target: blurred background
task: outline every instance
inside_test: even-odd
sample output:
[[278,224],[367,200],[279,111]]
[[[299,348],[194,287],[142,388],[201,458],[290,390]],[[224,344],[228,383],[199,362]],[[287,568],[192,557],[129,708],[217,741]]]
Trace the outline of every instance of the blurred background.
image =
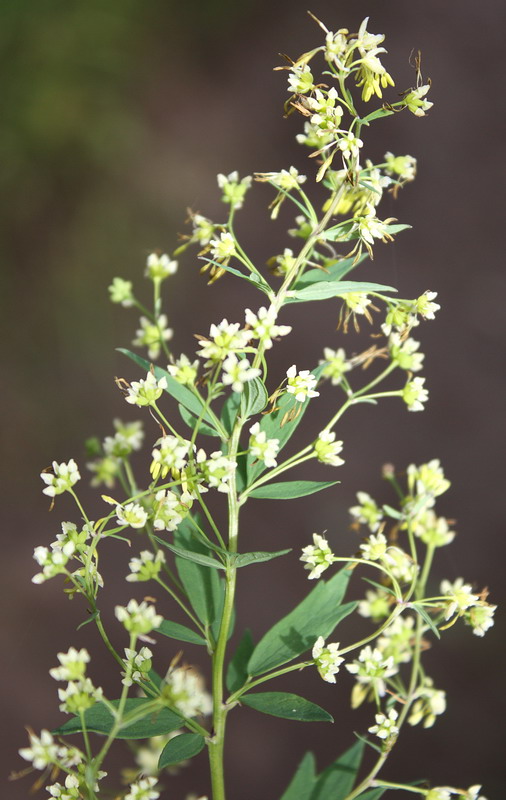
[[[114,348],[129,345],[139,322],[135,312],[109,305],[107,288],[116,274],[132,281],[147,300],[149,287],[142,277],[146,255],[153,249],[174,250],[189,207],[215,220],[223,217],[215,175],[238,169],[241,175],[295,166],[311,175],[307,152],[293,142],[300,122],[282,117],[287,75],[272,71],[282,51],[294,57],[320,43],[321,33],[299,0],[110,1],[4,0],[0,7],[0,77],[3,111],[0,132],[2,154],[0,234],[4,359],[2,446],[4,451],[2,657],[4,672],[2,778],[24,766],[16,751],[27,743],[24,725],[53,728],[62,722],[49,669],[70,645],[90,647],[95,654],[90,675],[113,694],[118,684],[90,626],[75,632],[86,612],[81,601],[65,601],[59,579],[38,587],[31,584],[33,547],[54,540],[62,519],[76,518],[69,500],[60,498],[51,514],[38,475],[53,460],[77,459],[85,472],[84,439],[111,434],[111,418],[136,419],[112,383],[115,374],[134,379],[139,375]],[[504,423],[504,304],[506,281],[503,263],[505,119],[502,64],[506,11],[503,0],[416,3],[313,0],[310,9],[332,29],[356,27],[369,14],[371,31],[386,33],[386,66],[400,91],[415,83],[409,53],[421,48],[423,76],[432,78],[432,112],[422,120],[403,112],[366,130],[366,155],[380,160],[386,150],[418,157],[418,177],[395,200],[384,199],[379,216],[396,216],[415,227],[387,246],[378,245],[374,262],[362,275],[397,287],[404,298],[434,289],[443,308],[435,321],[419,327],[431,400],[424,414],[406,414],[399,403],[352,411],[342,424],[346,463],[339,488],[290,504],[262,502],[247,507],[243,550],[295,548],[280,574],[279,563],[243,571],[239,597],[239,618],[259,636],[294,605],[308,586],[297,556],[313,532],[326,530],[336,549],[348,554],[356,545],[347,512],[359,488],[388,503],[392,498],[379,473],[385,460],[404,470],[408,463],[440,458],[453,485],[438,508],[459,522],[456,545],[441,551],[435,577],[464,578],[491,589],[490,602],[502,604],[495,627],[482,640],[456,625],[428,655],[429,671],[448,696],[449,709],[431,731],[409,730],[384,774],[390,781],[430,777],[434,784],[470,785],[481,781],[488,800],[504,797],[505,636]],[[337,719],[335,726],[300,726],[241,709],[230,716],[229,795],[237,800],[278,799],[305,750],[314,748],[321,769],[350,744],[350,728],[363,731],[370,723],[371,710],[349,713],[350,678],[325,686],[316,674],[303,677],[304,694],[327,708]],[[193,351],[193,333],[206,333],[211,321],[242,319],[242,308],[258,301],[230,276],[208,288],[193,250],[187,253],[165,291],[176,353]],[[269,189],[256,185],[238,219],[238,229],[251,256],[260,265],[291,244],[285,230],[294,222],[286,209],[276,226],[268,220]],[[287,345],[297,347],[299,368],[313,366],[323,346],[355,348],[335,331],[339,305],[327,302],[285,315],[302,330]],[[103,601],[119,648],[122,634],[112,615],[113,602],[128,600],[131,588],[124,582],[128,553],[120,564],[115,552],[102,566],[107,583]],[[165,798],[208,792],[204,754],[166,786]],[[28,797],[32,778],[6,783],[5,794],[12,800]],[[286,342],[276,346],[273,356],[280,376],[292,362]],[[157,644],[160,673],[178,649],[168,641]],[[97,517],[102,509],[82,481],[84,498]],[[188,645],[184,657],[204,668],[203,655]],[[300,678],[292,675],[283,688],[300,689]]]

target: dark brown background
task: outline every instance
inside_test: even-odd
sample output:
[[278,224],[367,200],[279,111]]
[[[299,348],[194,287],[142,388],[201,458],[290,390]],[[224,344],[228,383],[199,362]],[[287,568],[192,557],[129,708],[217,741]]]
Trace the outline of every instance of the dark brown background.
[[[281,50],[295,56],[319,42],[319,33],[300,2],[110,2],[65,3],[6,0],[0,10],[3,114],[0,138],[3,146],[1,238],[5,360],[3,388],[3,644],[4,678],[2,775],[22,765],[15,751],[26,742],[23,725],[51,727],[60,723],[55,684],[47,675],[57,652],[72,645],[95,647],[92,627],[74,632],[85,611],[80,602],[64,602],[59,580],[33,587],[32,547],[52,541],[62,520],[75,514],[65,497],[49,515],[37,473],[53,459],[85,461],[81,444],[89,435],[108,435],[112,416],[129,416],[111,380],[116,373],[136,377],[113,348],[130,342],[137,316],[108,305],[107,286],[116,274],[139,282],[145,257],[152,248],[173,249],[188,205],[212,217],[222,216],[214,177],[217,172],[275,170],[293,163],[307,171],[306,153],[293,143],[296,124],[282,118],[286,76],[271,72]],[[310,7],[331,28],[356,28],[364,16],[371,15],[370,30],[387,34],[388,66],[401,90],[414,82],[408,59],[411,49],[422,48],[424,73],[432,78],[434,109],[424,120],[403,113],[374,126],[368,154],[379,159],[387,149],[417,156],[420,175],[393,206],[388,199],[381,209],[415,225],[388,247],[380,247],[369,277],[399,286],[402,297],[437,289],[443,309],[436,321],[420,329],[431,401],[425,414],[406,414],[397,403],[351,412],[341,427],[347,465],[339,472],[343,485],[315,499],[256,506],[245,513],[245,549],[295,547],[280,576],[280,562],[244,571],[239,592],[240,617],[260,636],[274,618],[289,610],[307,587],[295,554],[314,531],[326,530],[344,554],[354,547],[346,511],[359,487],[389,501],[378,471],[386,459],[401,468],[439,456],[454,486],[441,503],[442,512],[459,519],[457,544],[441,553],[435,569],[440,576],[463,577],[491,587],[491,601],[504,604],[504,390],[503,313],[506,284],[503,259],[505,161],[503,68],[506,7],[500,0],[447,2],[334,2],[315,0]],[[386,773],[391,780],[430,776],[436,784],[482,784],[489,800],[504,796],[504,624],[501,610],[496,625],[482,641],[458,625],[428,657],[437,684],[448,691],[449,710],[432,731],[408,730]],[[240,710],[232,715],[228,764],[231,799],[278,798],[303,752],[313,746],[322,767],[350,743],[350,727],[365,730],[370,716],[347,711],[350,682],[344,675],[334,688],[304,674],[305,693],[335,714],[336,725],[309,728]],[[178,351],[191,349],[192,335],[225,316],[239,320],[251,297],[229,278],[208,289],[190,255],[170,283],[168,303]],[[335,304],[299,309],[298,364],[309,367],[319,358],[322,343],[337,347]],[[259,264],[289,244],[265,216],[266,192],[257,187],[238,227]],[[204,755],[166,790],[167,797],[184,797],[186,791],[206,792]],[[108,582],[104,605],[129,599],[125,562],[102,563]],[[108,659],[98,649],[90,673],[112,693],[117,690]],[[5,786],[10,800],[28,797],[30,778]],[[158,659],[167,663],[177,649],[166,642],[157,644]],[[276,347],[279,371],[289,367],[286,343]],[[203,660],[188,647],[185,657]],[[120,646],[121,634],[109,613]],[[284,685],[298,688],[297,677]]]

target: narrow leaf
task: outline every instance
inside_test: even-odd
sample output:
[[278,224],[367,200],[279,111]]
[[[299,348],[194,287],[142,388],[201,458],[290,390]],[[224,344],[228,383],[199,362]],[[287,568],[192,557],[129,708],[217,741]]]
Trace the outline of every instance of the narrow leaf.
[[207,567],[224,570],[225,568],[224,564],[216,559],[202,553],[187,549],[170,543],[159,537],[154,538],[162,545],[173,552],[178,556],[182,558]]
[[419,614],[439,640],[441,638],[440,633],[437,627],[434,623],[430,616],[426,611],[421,605],[413,604],[412,607]]
[[248,665],[248,671],[251,676],[257,676],[288,662],[310,649],[319,636],[327,637],[334,629],[340,620],[347,616],[356,606],[356,602],[340,605],[345,592],[351,572],[347,570],[342,570],[327,581],[320,580],[300,604],[271,628],[256,646]]
[[[217,620],[219,621],[223,604],[223,587],[218,575],[217,569],[202,565],[176,555],[176,567],[187,596],[196,614],[204,624],[211,625]],[[207,555],[207,550],[200,542],[196,541],[185,519],[174,533],[177,546],[200,554]]]
[[[181,404],[178,405],[179,412],[184,422],[189,426],[192,431],[195,429],[198,420],[199,419]],[[219,438],[220,434],[212,427],[201,420],[198,426],[198,433],[201,434]]]
[[355,782],[357,773],[362,759],[364,746],[362,742],[357,742],[323,771],[319,777],[315,788],[311,796],[311,800],[326,800],[331,797],[334,800],[344,800],[352,789]]
[[[193,413],[198,418],[202,412],[203,406],[200,400],[188,389],[183,385],[179,383],[165,370],[157,366],[154,366],[154,372],[157,379],[164,377],[167,382],[167,387],[166,391],[175,399]],[[124,348],[116,348],[148,373],[152,365],[149,361],[134,353]],[[203,418],[209,423],[212,428],[216,427],[212,418],[207,411]]]
[[266,714],[296,721],[313,722],[334,722],[333,717],[321,707],[295,694],[280,692],[271,692],[259,693],[255,692],[243,695],[240,702],[244,705]]
[[299,480],[301,481],[287,481],[262,485],[250,492],[249,496],[261,499],[269,499],[288,500],[309,495],[330,487],[340,483],[340,481],[322,482]]
[[199,634],[187,627],[178,623],[167,620],[163,620],[162,624],[154,631],[173,639],[193,644],[202,645],[207,645],[206,640]]
[[[293,286],[293,290],[300,290],[305,288],[310,285],[324,281],[328,282],[333,281],[339,281],[354,268],[364,261],[367,256],[364,254],[358,259],[350,258],[338,261],[332,264],[326,265],[325,269],[312,269],[305,272],[299,280]],[[284,302],[292,302],[290,298]]]
[[[151,707],[146,716],[120,729],[115,738],[120,739],[143,739],[165,734],[172,732],[181,726],[182,721],[180,716],[166,708],[152,712],[152,700],[148,698],[131,698],[126,701],[124,715],[137,711],[141,711],[143,705]],[[92,707],[86,710],[84,714],[86,727],[88,731],[108,736],[115,722],[111,713],[103,703],[99,702]],[[52,733],[56,735],[69,735],[82,732],[82,727],[80,717],[73,717]],[[111,703],[117,707],[120,700],[115,700]]]
[[259,551],[241,554],[238,554],[231,556],[231,564],[237,568],[247,566],[251,564],[265,562],[282,556],[291,552],[291,548],[274,552]]
[[297,291],[293,291],[292,302],[301,302],[319,300],[324,300],[350,293],[357,292],[394,292],[398,291],[394,287],[368,282],[344,281],[338,282],[320,281],[320,282]]
[[160,755],[158,766],[159,770],[171,765],[177,764],[193,757],[203,750],[205,746],[205,740],[203,736],[197,733],[183,733],[171,739],[165,746]]
[[358,796],[357,800],[379,800],[383,795],[387,789],[380,787],[370,790],[366,791]]
[[315,771],[315,760],[312,753],[306,753],[301,762],[292,780],[280,799],[281,800],[310,800],[316,779]]
[[226,686],[230,692],[234,692],[241,688],[248,678],[247,667],[249,659],[254,648],[254,644],[251,631],[247,629],[244,633],[230,662],[226,674]]

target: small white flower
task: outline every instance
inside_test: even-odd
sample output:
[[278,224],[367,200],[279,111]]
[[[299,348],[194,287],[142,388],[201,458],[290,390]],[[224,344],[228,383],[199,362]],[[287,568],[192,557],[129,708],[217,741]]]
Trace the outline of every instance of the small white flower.
[[159,473],[163,479],[169,471],[178,471],[184,469],[187,463],[187,457],[191,446],[191,442],[182,438],[167,434],[159,439],[156,443],[157,447],[152,452],[152,457],[151,472],[154,478],[158,478]]
[[124,800],[157,800],[160,796],[160,792],[155,788],[158,783],[157,777],[145,777],[138,780],[130,785],[128,793],[125,795]]
[[313,88],[313,76],[308,65],[307,64],[302,66],[292,66],[288,79],[289,91],[296,94],[305,94]]
[[482,638],[487,630],[494,625],[494,621],[493,617],[496,610],[497,606],[483,602],[470,608],[468,612],[466,621],[472,626],[474,634]]
[[180,358],[175,361],[175,364],[169,364],[167,367],[167,372],[179,383],[183,385],[193,385],[197,376],[199,361],[198,359],[192,362],[190,360],[185,354],[181,354]]
[[312,655],[320,675],[325,682],[336,683],[335,675],[339,672],[339,668],[345,659],[339,655],[340,643],[330,643],[326,645],[323,637],[319,636],[312,649]]
[[406,404],[409,411],[424,411],[424,403],[428,402],[429,394],[428,390],[424,388],[425,378],[420,377],[416,377],[407,382],[402,390],[402,398]]
[[216,488],[219,492],[228,493],[230,488],[229,483],[230,479],[234,473],[237,466],[237,463],[221,453],[221,451],[214,451],[207,460],[202,460],[200,464],[206,480],[211,488]]
[[64,787],[59,782],[46,787],[50,795],[58,800],[78,800],[82,796],[79,790],[79,780],[76,775],[68,774],[66,777]]
[[165,560],[165,554],[160,550],[155,554],[151,551],[142,551],[139,558],[132,558],[129,563],[130,574],[126,578],[127,581],[132,582],[146,581],[154,578],[158,575]]
[[68,462],[57,463],[53,460],[51,471],[47,472],[41,472],[40,477],[47,486],[43,489],[43,493],[51,497],[61,494],[66,491],[70,490],[81,477],[76,462],[72,459]]
[[261,374],[261,369],[252,367],[247,359],[243,358],[239,360],[235,354],[231,353],[223,362],[223,367],[222,380],[224,385],[230,385],[235,392],[242,392],[244,388],[244,384],[257,377]]
[[378,530],[383,519],[383,514],[382,510],[368,493],[360,491],[357,494],[359,505],[350,508],[349,512],[360,524],[367,524],[373,533]]
[[113,283],[108,287],[110,294],[111,302],[120,304],[124,307],[131,307],[134,302],[134,298],[132,288],[133,285],[131,281],[126,281],[119,277],[113,278]]
[[332,385],[337,385],[341,382],[345,372],[349,371],[353,367],[346,359],[346,355],[344,349],[340,348],[335,351],[325,346],[323,353],[325,359],[319,361],[319,365],[325,365],[322,371],[322,376],[330,378]]
[[368,314],[367,307],[371,302],[366,293],[355,292],[340,294],[341,299],[345,302],[350,311],[356,314]]
[[428,84],[419,87],[406,94],[403,99],[406,107],[414,114],[417,116],[424,116],[426,111],[430,109],[434,104],[424,99],[430,88]]
[[252,180],[251,176],[246,176],[240,180],[237,171],[234,171],[227,176],[223,174],[218,174],[217,179],[218,185],[223,191],[222,201],[230,205],[233,209],[238,210],[242,208],[244,201],[245,194],[251,186]]
[[59,709],[67,713],[78,714],[84,712],[89,708],[102,699],[103,692],[101,688],[95,687],[89,678],[85,678],[78,681],[70,681],[65,689],[58,689],[58,696],[61,701]]
[[212,712],[212,698],[204,689],[204,683],[202,678],[195,670],[182,667],[169,669],[165,678],[165,684],[163,688],[163,697],[186,717],[194,717],[200,714],[206,715]]
[[236,254],[235,242],[233,236],[228,232],[222,232],[219,239],[213,239],[210,241],[211,253],[214,259],[218,261],[224,261],[229,259]]
[[77,681],[84,677],[86,669],[86,665],[91,660],[88,651],[84,648],[78,651],[72,646],[67,653],[58,653],[57,656],[60,663],[60,667],[50,669],[49,673],[52,678],[56,680]]
[[138,651],[129,648],[125,648],[125,661],[126,671],[122,673],[123,677],[122,684],[126,686],[130,686],[135,682],[139,682],[143,680],[152,667],[152,652],[148,647],[143,647]]
[[435,313],[442,307],[433,301],[437,296],[437,292],[426,291],[414,301],[414,308],[415,312],[424,318],[431,320],[435,318]]
[[187,515],[193,503],[194,497],[191,493],[184,491],[179,495],[169,490],[160,490],[156,495],[155,509],[153,525],[156,530],[161,530],[174,531]]
[[109,436],[104,439],[103,446],[106,455],[122,459],[128,457],[132,452],[141,449],[144,437],[143,425],[141,421],[136,421],[125,423],[118,419],[114,419],[113,424],[116,430],[114,436]]
[[245,321],[250,328],[252,337],[260,340],[266,349],[270,349],[273,343],[273,339],[289,334],[292,330],[292,326],[280,325],[276,324],[277,313],[274,306],[270,306],[269,308],[261,307],[255,315],[249,308],[245,310]]
[[464,578],[458,578],[452,583],[446,579],[441,582],[441,593],[449,598],[447,602],[447,607],[445,615],[445,619],[450,619],[453,615],[457,613],[461,614],[468,609],[478,604],[480,600],[479,596],[473,593],[471,585],[464,583]]
[[318,579],[327,568],[334,562],[335,558],[331,550],[325,537],[315,533],[313,535],[313,545],[309,545],[303,548],[300,560],[305,562],[305,569],[311,570],[308,576],[308,579]]
[[328,430],[322,430],[319,434],[317,439],[314,444],[314,448],[317,459],[321,462],[333,466],[339,466],[345,463],[343,459],[337,455],[342,451],[343,443],[341,440],[335,441],[336,433]]
[[160,281],[176,273],[178,266],[178,262],[174,260],[170,260],[169,256],[165,254],[160,255],[156,253],[151,253],[148,257],[146,263],[146,270],[145,275],[153,280],[157,280]]
[[387,152],[384,157],[386,162],[385,172],[389,175],[393,176],[405,182],[414,180],[416,175],[417,159],[409,155],[395,157],[391,152]]
[[412,495],[415,489],[418,496],[427,496],[428,500],[428,505],[433,505],[433,499],[447,491],[451,484],[449,480],[445,478],[439,459],[434,459],[427,463],[417,466],[413,464],[409,465],[407,469],[408,483],[409,490]]
[[440,547],[451,543],[455,537],[455,532],[449,529],[448,520],[443,517],[437,517],[435,513],[432,509],[427,509],[417,516],[413,523],[413,531],[415,535],[421,539],[424,543],[433,547]]
[[295,395],[295,399],[299,402],[303,402],[307,399],[319,396],[319,392],[313,390],[317,383],[317,378],[308,370],[297,371],[296,365],[292,365],[286,373],[288,379],[287,386],[287,392],[291,394]]
[[42,770],[58,761],[59,751],[59,747],[55,742],[51,733],[47,730],[43,729],[38,738],[34,733],[29,733],[30,747],[19,749],[19,755],[25,760],[30,761],[35,769]]
[[201,338],[201,348],[197,353],[208,360],[205,365],[206,367],[211,366],[215,363],[223,360],[232,353],[242,352],[247,347],[252,335],[251,331],[241,329],[240,323],[229,323],[225,318],[217,325],[213,323],[210,328],[210,339]]
[[383,713],[375,714],[376,725],[372,726],[368,729],[369,732],[377,735],[380,739],[385,740],[393,738],[397,736],[399,732],[399,727],[395,724],[399,714],[393,708],[386,717]]
[[381,533],[373,534],[367,539],[365,543],[360,545],[360,549],[362,550],[362,558],[366,560],[376,561],[382,559],[387,552],[388,544],[386,537]]
[[277,466],[276,456],[279,449],[279,439],[266,439],[266,433],[260,429],[260,423],[256,422],[250,429],[249,449],[251,456],[263,462],[268,467],[273,467]]
[[148,518],[148,514],[140,504],[131,502],[123,506],[119,504],[116,507],[115,512],[117,516],[116,521],[118,525],[126,525],[136,529],[143,528],[146,524]]
[[165,377],[161,377],[158,381],[152,372],[148,372],[146,378],[139,381],[132,382],[128,389],[125,399],[129,404],[134,404],[140,406],[149,406],[155,403],[159,398],[167,387],[167,382]]
[[139,604],[135,599],[131,599],[126,607],[118,606],[115,607],[115,614],[117,618],[124,626],[128,632],[139,635],[143,635],[148,633],[162,624],[163,616],[156,614],[155,607],[143,601]]
[[358,683],[362,685],[355,689],[352,695],[352,705],[355,709],[362,702],[369,687],[379,696],[384,697],[386,690],[386,679],[393,676],[398,672],[398,668],[395,664],[392,656],[386,656],[377,648],[372,648],[368,645],[361,650],[358,658],[352,663],[345,665],[349,672],[355,675]]
[[166,314],[161,314],[154,322],[143,316],[140,319],[140,327],[136,332],[136,337],[133,341],[134,346],[146,346],[148,349],[148,355],[150,359],[156,360],[160,354],[162,343],[171,339],[173,335],[173,329],[167,327],[168,321]]
[[402,369],[412,372],[420,371],[425,355],[417,352],[420,345],[419,341],[409,338],[403,338],[397,333],[392,333],[389,342],[389,349],[392,362]]
[[337,145],[341,151],[344,159],[348,160],[353,157],[358,158],[360,148],[363,148],[363,141],[351,132],[348,132],[338,140]]

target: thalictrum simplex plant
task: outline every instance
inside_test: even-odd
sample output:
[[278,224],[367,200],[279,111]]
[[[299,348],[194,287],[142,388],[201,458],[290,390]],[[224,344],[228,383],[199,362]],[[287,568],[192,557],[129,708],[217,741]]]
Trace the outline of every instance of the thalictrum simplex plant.
[[[298,765],[281,800],[374,800],[399,788],[428,800],[484,800],[479,784],[468,789],[419,783],[403,784],[383,777],[389,757],[406,725],[430,728],[446,709],[446,696],[426,672],[423,655],[429,641],[434,645],[448,627],[463,621],[480,638],[493,623],[494,604],[461,577],[446,580],[435,590],[429,577],[434,557],[455,538],[451,522],[436,512],[437,499],[451,487],[438,459],[410,465],[400,473],[387,465],[382,474],[392,487],[392,505],[381,505],[362,489],[349,515],[359,538],[354,555],[337,550],[337,537],[311,531],[299,558],[311,584],[293,611],[274,622],[256,643],[235,619],[236,588],[243,567],[261,571],[263,562],[275,559],[282,570],[290,542],[277,540],[279,551],[258,551],[240,536],[240,516],[255,512],[255,499],[285,500],[337,489],[348,445],[342,442],[342,418],[350,407],[366,403],[376,415],[378,401],[399,403],[399,413],[422,411],[429,397],[422,371],[424,356],[412,332],[439,311],[435,291],[424,290],[415,299],[399,298],[394,287],[356,277],[379,242],[389,243],[409,225],[378,215],[385,192],[397,199],[416,174],[416,158],[387,152],[379,164],[366,158],[366,140],[372,125],[401,111],[423,117],[432,105],[416,59],[415,85],[385,101],[395,82],[382,64],[384,36],[368,32],[366,18],[357,32],[332,31],[316,18],[324,43],[276,68],[289,78],[285,115],[303,120],[296,141],[310,149],[309,177],[292,166],[240,178],[237,172],[217,175],[226,214],[217,222],[191,211],[191,231],[171,255],[153,251],[146,260],[145,276],[152,288],[152,304],[140,300],[131,281],[116,277],[109,288],[112,302],[142,313],[133,343],[143,355],[123,349],[128,376],[115,379],[127,405],[137,407],[139,420],[114,420],[114,431],[102,441],[88,441],[90,481],[102,494],[93,510],[85,508],[76,490],[81,471],[74,459],[48,467],[41,476],[52,507],[64,492],[75,501],[76,511],[50,545],[35,548],[37,585],[61,575],[67,596],[83,596],[82,615],[93,623],[118,672],[118,693],[111,699],[87,674],[91,654],[72,645],[49,673],[58,683],[59,709],[68,716],[56,730],[30,734],[30,744],[19,752],[41,775],[51,798],[93,800],[108,796],[145,800],[171,795],[169,771],[207,750],[210,774],[210,798],[225,800],[224,757],[228,716],[239,706],[289,720],[330,723],[333,716],[307,698],[266,686],[291,671],[316,670],[325,682],[351,684],[351,706],[370,708],[370,724],[330,766],[318,774],[311,752]],[[196,354],[177,354],[163,301],[165,287],[192,246],[210,284],[222,279],[246,281],[258,305],[211,325],[208,336],[199,334]],[[280,385],[268,372],[271,350],[293,330],[282,318],[286,305],[307,303],[309,316],[323,300],[337,306],[339,347],[323,344],[318,364],[302,364],[290,356]],[[294,211],[291,248],[281,246],[263,269],[235,233],[235,217],[247,203],[254,181],[266,185],[271,219],[275,221],[283,204]],[[133,547],[126,581],[150,585],[160,599],[134,599],[114,610],[125,634],[105,630],[100,604],[104,578],[98,569],[101,545],[110,538]],[[127,739],[131,747],[122,789],[110,788],[104,768],[109,750],[116,739]],[[304,432],[304,414],[324,392],[331,398],[332,414],[321,420],[319,434]],[[207,687],[199,670],[180,659],[185,644],[200,646],[210,660],[211,685]],[[369,621],[370,629],[356,642],[334,633],[339,623],[354,613]],[[357,355],[347,343],[361,325],[371,329],[371,345]],[[152,458],[149,472],[140,475],[131,456],[146,443]],[[168,664],[156,656],[156,643],[162,636],[174,640],[174,659]],[[329,480],[314,480],[314,462],[329,466]],[[359,601],[346,599],[350,581],[362,591]],[[296,429],[303,446],[297,449],[290,440]],[[184,614],[185,624],[170,619]]]

